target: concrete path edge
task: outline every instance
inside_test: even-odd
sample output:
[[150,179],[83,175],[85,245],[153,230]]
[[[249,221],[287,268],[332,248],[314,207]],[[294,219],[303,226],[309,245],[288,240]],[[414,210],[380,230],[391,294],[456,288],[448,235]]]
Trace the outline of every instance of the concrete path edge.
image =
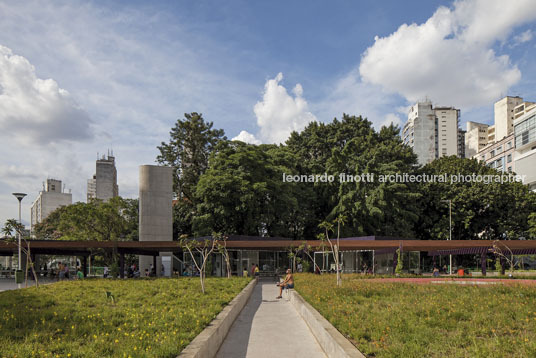
[[257,279],[254,279],[219,313],[199,335],[195,337],[193,341],[179,354],[178,358],[211,358],[215,357],[220,347],[228,333],[233,323],[247,303],[257,283]]
[[302,318],[306,323],[321,347],[329,358],[343,358],[354,357],[365,358],[365,356],[314,308],[299,295],[296,291],[292,290],[290,293],[290,300],[294,307]]

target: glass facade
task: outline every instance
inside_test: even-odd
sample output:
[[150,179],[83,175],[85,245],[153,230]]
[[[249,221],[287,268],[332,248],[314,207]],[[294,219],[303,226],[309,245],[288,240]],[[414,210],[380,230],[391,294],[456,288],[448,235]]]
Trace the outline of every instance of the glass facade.
[[523,146],[529,143],[536,142],[536,114],[535,114],[515,126],[515,147],[518,148]]

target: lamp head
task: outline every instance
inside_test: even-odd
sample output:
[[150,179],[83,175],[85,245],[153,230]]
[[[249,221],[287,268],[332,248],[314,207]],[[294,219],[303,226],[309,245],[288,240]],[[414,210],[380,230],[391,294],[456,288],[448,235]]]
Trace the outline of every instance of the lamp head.
[[13,195],[20,201],[18,202],[22,201],[22,199],[28,194],[22,193],[13,193]]

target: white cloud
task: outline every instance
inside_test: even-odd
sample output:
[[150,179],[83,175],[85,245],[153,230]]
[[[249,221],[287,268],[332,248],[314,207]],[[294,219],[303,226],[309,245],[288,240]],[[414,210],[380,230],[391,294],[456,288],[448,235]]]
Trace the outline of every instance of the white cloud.
[[533,31],[532,33],[531,29],[529,29],[515,36],[514,37],[514,44],[516,45],[524,43],[529,41],[532,40],[533,36]]
[[71,97],[69,92],[59,87],[57,82],[52,79],[40,79],[36,75],[34,66],[24,57],[12,54],[11,49],[0,45],[0,135],[15,138],[24,143],[45,144],[58,141],[87,139],[92,137],[91,121],[88,115]]
[[509,88],[520,80],[521,74],[518,68],[510,63],[510,58],[506,55],[497,55],[491,47],[498,41],[506,41],[513,28],[536,18],[536,2],[529,0],[522,0],[509,3],[506,7],[504,1],[498,0],[455,1],[453,10],[441,6],[424,24],[401,25],[396,32],[386,37],[376,37],[373,45],[363,54],[359,69],[360,74],[365,82],[380,85],[387,90],[401,95],[411,102],[427,96],[439,103],[464,108],[469,108],[488,104],[507,92]]
[[392,113],[388,113],[385,117],[384,120],[381,125],[384,126],[388,126],[392,124],[401,127],[402,125],[402,121],[400,117],[396,114]]
[[308,109],[308,103],[303,97],[303,87],[298,83],[292,90],[293,96],[288,93],[285,87],[280,84],[283,78],[282,73],[279,73],[276,77],[267,81],[264,88],[263,101],[255,103],[254,112],[257,118],[257,123],[260,128],[258,136],[263,142],[272,143],[284,143],[292,131],[300,131],[310,122],[317,119]]
[[240,134],[231,139],[234,141],[234,140],[241,141],[246,143],[258,145],[261,144],[261,141],[255,137],[256,136],[244,130],[243,130],[239,133]]
[[[73,191],[73,201],[86,200],[86,180],[94,174],[96,154],[113,147],[116,158],[120,196],[138,197],[138,165],[154,163],[158,151],[156,146],[169,138],[169,130],[183,113],[198,111],[219,128],[238,126],[237,118],[254,118],[250,105],[257,100],[258,86],[239,74],[255,72],[254,55],[236,58],[236,46],[213,39],[204,32],[193,31],[188,21],[177,21],[177,17],[185,14],[170,13],[163,8],[129,3],[122,6],[95,3],[78,0],[63,2],[24,1],[6,2],[0,0],[0,43],[26,59],[34,66],[33,75],[37,79],[53,78],[58,88],[58,96],[65,102],[65,96],[86,110],[92,120],[93,138],[86,141],[57,140],[45,146],[37,144],[35,137],[47,137],[49,128],[41,128],[43,133],[23,132],[26,138],[21,146],[21,139],[2,135],[6,131],[1,123],[2,157],[0,171],[0,225],[8,217],[14,217],[11,192],[21,191],[29,194],[23,203],[23,219],[29,220],[29,206],[41,188],[41,182],[49,176],[63,180]],[[71,132],[60,132],[62,139],[70,136]],[[70,94],[60,93],[59,87],[68,89]],[[77,128],[71,124],[63,130],[70,131]],[[34,177],[24,176],[28,172],[36,173]]]

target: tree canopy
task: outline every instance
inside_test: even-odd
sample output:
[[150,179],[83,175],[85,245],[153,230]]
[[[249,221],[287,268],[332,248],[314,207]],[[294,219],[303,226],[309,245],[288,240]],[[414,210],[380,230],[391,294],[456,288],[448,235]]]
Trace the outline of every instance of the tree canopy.
[[100,200],[92,200],[88,203],[78,202],[74,204],[61,207],[52,212],[43,222],[36,225],[34,229],[34,234],[37,238],[42,239],[81,240],[114,241],[134,241],[138,240],[138,199],[124,199],[120,197],[115,197],[105,202]]
[[[535,211],[536,195],[521,183],[443,183],[379,180],[380,176],[400,174],[421,175],[497,175],[501,173],[475,160],[444,157],[422,167],[418,166],[416,154],[400,139],[400,128],[392,125],[375,130],[371,122],[360,116],[345,115],[328,123],[312,122],[301,132],[293,132],[284,145],[254,145],[226,139],[222,130],[214,130],[211,123],[206,123],[200,115],[193,113],[180,120],[172,130],[170,143],[160,146],[159,162],[181,168],[182,180],[176,188],[182,195],[174,207],[174,235],[203,236],[213,232],[261,236],[282,236],[297,239],[314,239],[320,231],[319,224],[343,215],[347,219],[340,236],[375,235],[425,239],[446,239],[449,232],[447,199],[453,203],[453,239],[498,239],[535,238],[536,227]],[[300,176],[333,175],[334,181],[299,182],[283,180],[285,175]]]

